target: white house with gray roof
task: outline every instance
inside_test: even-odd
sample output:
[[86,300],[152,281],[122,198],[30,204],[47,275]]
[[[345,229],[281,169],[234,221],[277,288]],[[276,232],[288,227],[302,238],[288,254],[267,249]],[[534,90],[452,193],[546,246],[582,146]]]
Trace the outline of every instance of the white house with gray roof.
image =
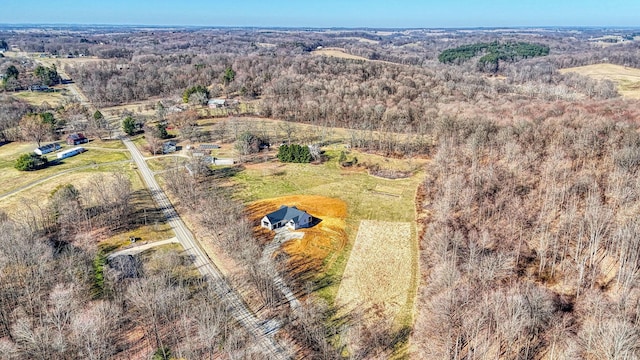
[[261,221],[261,226],[270,230],[274,230],[285,227],[294,230],[309,227],[312,223],[312,216],[306,212],[301,210],[294,206],[289,207],[283,205],[277,210],[264,216]]

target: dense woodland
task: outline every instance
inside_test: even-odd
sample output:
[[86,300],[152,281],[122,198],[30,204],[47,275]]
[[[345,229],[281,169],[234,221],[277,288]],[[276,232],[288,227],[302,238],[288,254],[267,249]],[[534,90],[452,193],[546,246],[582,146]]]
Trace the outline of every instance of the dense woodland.
[[[393,156],[428,156],[431,160],[415,203],[420,221],[421,275],[414,328],[410,337],[413,357],[428,359],[506,358],[629,359],[640,357],[638,220],[640,149],[638,101],[621,98],[612,82],[595,80],[576,74],[561,74],[558,69],[606,62],[640,69],[640,42],[632,40],[633,31],[597,29],[481,30],[409,30],[386,33],[367,30],[306,31],[238,29],[95,29],[62,27],[45,32],[2,29],[0,39],[22,50],[60,56],[95,56],[100,59],[63,68],[98,108],[143,100],[175,105],[185,98],[194,109],[193,94],[226,97],[253,104],[244,114],[351,130],[350,146]],[[96,239],[136,225],[128,200],[136,196],[126,178],[94,179],[88,186],[59,188],[45,209],[30,201],[18,219],[0,218],[0,331],[0,354],[9,359],[133,358],[142,347],[169,351],[178,358],[260,358],[244,330],[231,319],[210,288],[190,267],[189,261],[171,252],[159,252],[142,259],[123,259],[121,265],[107,266]],[[363,326],[359,313],[338,319],[335,308],[312,295],[323,280],[303,272],[293,279],[287,270],[297,265],[282,257],[266,263],[259,261],[265,242],[256,238],[243,207],[219,178],[225,175],[194,161],[195,178],[173,170],[162,176],[180,211],[188,216],[199,238],[217,248],[239,269],[229,280],[251,298],[251,306],[282,323],[285,343],[299,356],[316,359],[388,357],[406,337],[387,323]],[[105,137],[112,130],[77,103],[35,107],[11,96],[15,89],[51,79],[49,71],[37,70],[36,61],[0,57],[0,73],[12,66],[20,73],[0,94],[0,141],[36,140],[22,130],[28,120],[50,112],[61,129],[80,129]],[[494,75],[477,66],[485,51],[475,52],[469,61],[439,61],[437,56],[451,48],[494,43],[536,43],[547,56],[531,58],[521,54],[507,60],[498,53]],[[269,274],[279,273],[304,301],[300,311],[292,311],[273,284]],[[166,116],[185,138],[197,133],[198,111]],[[341,48],[368,61],[317,56],[311,52],[320,46]],[[624,40],[603,48],[590,39],[618,34]],[[347,345],[341,335],[356,328],[361,342]],[[142,346],[121,334],[145,330]],[[197,135],[200,140],[226,139],[214,133]]]
[[637,231],[639,142],[637,123],[585,117],[578,119],[552,115],[540,121],[497,126],[492,122],[454,123],[442,134],[425,182],[419,206],[423,210],[422,261],[424,282],[419,301],[421,309],[413,336],[423,358],[482,358],[529,359],[544,354],[551,358],[576,358],[599,359],[634,358],[640,355],[638,319],[640,304],[637,273],[640,268]]

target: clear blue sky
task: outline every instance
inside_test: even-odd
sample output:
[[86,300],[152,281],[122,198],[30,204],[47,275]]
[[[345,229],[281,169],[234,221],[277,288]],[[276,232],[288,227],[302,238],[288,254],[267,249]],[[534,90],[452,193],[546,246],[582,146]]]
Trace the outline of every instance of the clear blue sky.
[[179,1],[157,0],[2,0],[0,23],[9,24],[40,24],[44,23],[85,24],[244,26],[325,27],[489,27],[516,26],[618,26],[633,27],[640,26],[640,0],[496,0],[492,1],[454,0],[405,0],[236,0],[187,0]]

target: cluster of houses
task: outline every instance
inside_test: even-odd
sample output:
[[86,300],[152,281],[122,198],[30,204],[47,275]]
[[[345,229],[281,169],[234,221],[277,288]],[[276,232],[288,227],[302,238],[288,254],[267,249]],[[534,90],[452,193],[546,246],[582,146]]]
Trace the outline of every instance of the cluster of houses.
[[[34,153],[41,156],[47,154],[57,151],[61,149],[61,145],[58,143],[53,143],[45,145],[39,147],[34,150]],[[67,136],[66,140],[66,144],[75,146],[80,144],[87,143],[88,139],[81,133],[74,133]],[[62,159],[77,155],[87,150],[81,147],[77,147],[75,148],[69,149],[61,152],[57,154],[57,159]]]

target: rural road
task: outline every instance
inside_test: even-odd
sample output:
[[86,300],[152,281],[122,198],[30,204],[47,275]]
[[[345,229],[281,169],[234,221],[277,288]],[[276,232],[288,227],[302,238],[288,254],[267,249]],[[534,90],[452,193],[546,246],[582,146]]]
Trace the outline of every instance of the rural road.
[[273,336],[277,329],[262,323],[248,308],[241,296],[232,288],[218,268],[214,265],[204,251],[199,245],[191,232],[184,223],[155,179],[153,173],[147,165],[142,155],[135,145],[127,138],[122,137],[122,141],[130,152],[152,196],[166,217],[175,234],[178,241],[192,258],[196,267],[206,279],[212,283],[213,287],[222,300],[226,303],[231,314],[255,339],[254,345],[260,348],[263,355],[269,359],[287,359],[291,358],[287,350],[282,347]]

